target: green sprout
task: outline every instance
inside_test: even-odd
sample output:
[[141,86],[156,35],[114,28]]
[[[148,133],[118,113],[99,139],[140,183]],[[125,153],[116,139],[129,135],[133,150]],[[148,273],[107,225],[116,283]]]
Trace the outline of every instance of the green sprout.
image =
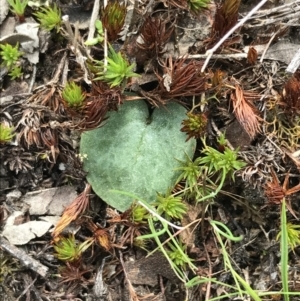
[[58,33],[59,32],[61,25],[61,12],[59,8],[54,4],[53,8],[49,7],[45,7],[41,8],[41,11],[34,14],[37,18],[40,24],[41,28],[45,29],[46,31],[50,31],[54,29],[56,29]]
[[96,30],[97,28],[97,35],[96,37],[86,41],[84,44],[88,46],[93,46],[99,43],[102,43],[104,39],[104,34],[102,22],[100,20],[96,20],[95,25]]
[[13,258],[6,254],[1,250],[0,251],[0,259],[1,257],[0,266],[0,285],[3,283],[7,276],[11,276],[12,275],[16,272],[20,270],[18,263],[18,261],[14,258]]
[[177,246],[175,246],[171,243],[168,243],[168,246],[170,249],[167,253],[170,259],[177,267],[181,268],[185,268],[185,266],[192,260],[185,254],[187,246],[182,244],[180,241],[177,244]]
[[195,193],[198,194],[198,179],[200,176],[201,172],[201,168],[198,163],[190,158],[186,155],[186,161],[182,161],[178,160],[181,164],[182,165],[175,170],[177,170],[182,171],[177,180],[177,184],[178,183],[183,180],[185,181],[185,189],[191,194]]
[[12,80],[17,79],[15,78],[19,78],[23,75],[22,68],[20,66],[16,66],[14,67],[13,67],[9,73],[8,73]]
[[204,156],[197,159],[198,163],[207,166],[209,172],[216,172],[221,171],[224,175],[230,174],[234,181],[234,171],[238,170],[245,166],[246,163],[237,159],[238,155],[238,150],[232,150],[225,146],[224,152],[221,152],[213,148],[206,145],[205,139],[201,139],[204,145],[204,148],[202,152]]
[[81,87],[76,84],[73,82],[69,83],[67,83],[62,92],[62,96],[65,101],[69,107],[75,107],[77,108],[81,106],[85,98],[85,94],[82,91]]
[[136,203],[134,203],[131,208],[131,217],[133,222],[136,223],[142,223],[147,222],[147,220],[150,216],[150,215],[147,209]]
[[126,14],[126,7],[127,6],[119,4],[120,3],[116,1],[117,2],[112,2],[108,3],[103,12],[101,19],[102,22],[107,31],[108,39],[110,42],[114,41],[118,38],[118,34],[119,34],[124,25]]
[[184,120],[183,121],[182,123],[183,127],[181,129],[182,132],[186,132],[188,135],[187,141],[188,140],[193,137],[197,139],[203,137],[204,133],[206,132],[207,124],[207,120],[208,120],[205,114],[201,113],[196,114],[188,111],[187,115],[188,119]]
[[18,49],[19,48],[19,44],[17,43],[15,47],[9,44],[0,45],[0,50],[1,48],[0,54],[2,61],[2,65],[3,65],[9,69],[13,68],[22,54]]
[[[235,172],[245,166],[246,166],[246,163],[238,159],[238,150],[232,150],[226,146],[224,152],[221,152],[211,147],[207,146],[205,139],[203,138],[202,140],[204,147],[202,151],[203,156],[196,159],[195,162],[199,164],[202,168],[207,170],[207,174],[209,178],[205,180],[214,186],[217,185],[214,190],[198,199],[197,201],[203,201],[215,197],[219,193],[223,186],[225,182],[226,177],[230,176],[233,181],[235,180]],[[212,181],[211,178],[215,175],[218,177]]]
[[213,198],[219,193],[225,183],[226,177],[230,176],[233,181],[235,180],[235,172],[245,166],[246,163],[238,159],[238,150],[232,150],[225,145],[225,138],[221,136],[218,142],[222,142],[225,150],[221,152],[211,147],[206,144],[205,138],[201,139],[204,146],[202,153],[203,155],[199,157],[194,161],[188,157],[186,162],[178,161],[183,165],[176,169],[182,172],[181,173],[176,182],[178,183],[183,180],[185,181],[185,187],[184,192],[190,197],[195,197],[198,202]]
[[188,4],[189,8],[192,12],[197,13],[202,9],[206,9],[207,8],[209,3],[210,3],[210,0],[188,0]]
[[153,206],[157,206],[157,213],[162,216],[164,215],[167,220],[171,219],[172,218],[181,219],[186,212],[187,211],[187,207],[182,201],[181,197],[176,197],[172,195],[170,191],[168,191],[168,193],[164,196],[158,193],[156,201],[153,204]]
[[[286,231],[288,244],[293,251],[297,246],[299,246],[300,244],[300,225],[293,224],[291,223],[287,223],[286,226]],[[276,238],[278,241],[282,234],[282,231],[280,231],[277,236]]]
[[[191,271],[196,272],[197,268],[192,262],[192,261],[184,251],[185,250],[181,244],[180,246],[174,235],[173,230],[169,229],[169,226],[175,229],[179,230],[183,230],[184,228],[180,226],[173,224],[167,220],[157,213],[156,209],[149,205],[146,201],[135,195],[127,192],[116,190],[112,190],[113,192],[132,197],[133,199],[138,201],[139,205],[140,205],[147,209],[152,216],[151,218],[148,218],[148,223],[149,229],[151,233],[140,236],[135,239],[135,244],[138,244],[138,241],[147,241],[151,239],[154,239],[158,247],[148,254],[149,255],[159,249],[163,254],[165,256],[174,272],[177,276],[182,282],[187,282],[187,276],[182,266],[177,266],[171,259],[168,253],[168,251],[164,246],[166,239],[174,246],[173,250],[176,248],[181,254],[184,258],[184,261]],[[140,242],[140,246],[144,244]],[[161,239],[164,241],[162,243]],[[178,256],[175,257],[178,258]]]
[[68,238],[63,237],[54,245],[54,249],[56,252],[55,256],[60,260],[65,261],[72,261],[79,260],[81,257],[83,252],[89,248],[93,242],[93,239],[89,239],[80,244],[76,242],[74,234],[70,234]]
[[1,123],[0,126],[0,144],[2,144],[10,142],[15,135],[13,132],[14,132],[14,128],[8,126],[3,123]]
[[102,80],[108,83],[111,87],[118,86],[126,84],[126,80],[132,77],[136,77],[140,76],[132,71],[135,66],[134,64],[130,65],[129,64],[126,59],[125,60],[120,52],[116,53],[110,44],[109,47],[109,57],[107,57],[107,66],[105,67],[103,62],[97,62],[101,70],[97,73],[98,77],[94,80]]
[[7,0],[7,1],[11,7],[10,10],[15,14],[18,16],[19,20],[23,22],[25,19],[24,20],[24,15],[26,7],[28,4],[29,0]]

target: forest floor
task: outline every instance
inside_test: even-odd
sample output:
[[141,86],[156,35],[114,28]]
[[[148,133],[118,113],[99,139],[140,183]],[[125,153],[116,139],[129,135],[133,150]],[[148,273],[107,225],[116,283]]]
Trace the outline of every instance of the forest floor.
[[[102,42],[102,32],[98,32],[99,41],[91,47],[83,42],[96,36],[90,23],[99,4],[103,15],[103,1],[56,1],[57,6],[69,19],[62,22],[58,30],[46,31],[38,27],[38,18],[33,14],[40,9],[38,1],[30,1],[22,21],[11,12],[5,0],[1,0],[0,45],[18,45],[22,54],[18,61],[23,74],[14,80],[3,64],[0,76],[1,90],[1,125],[13,129],[13,139],[1,140],[0,197],[0,299],[4,301],[121,300],[194,301],[211,300],[289,300],[280,293],[288,288],[291,300],[300,300],[300,236],[298,223],[300,214],[300,76],[296,63],[290,65],[300,47],[300,1],[268,1],[247,20],[216,49],[205,67],[208,52],[223,36],[261,1],[229,0],[211,2],[206,9],[195,10],[190,4],[206,1],[148,0],[126,1],[126,16],[120,32],[107,30],[108,36]],[[123,212],[118,205],[110,206],[98,196],[87,174],[79,147],[82,133],[99,127],[104,129],[110,118],[104,119],[109,110],[115,112],[125,103],[144,98],[150,110],[163,107],[174,101],[184,106],[189,114],[181,128],[196,146],[193,162],[205,157],[209,150],[222,158],[223,154],[237,154],[234,162],[224,181],[220,180],[226,167],[217,169],[212,161],[196,167],[201,171],[192,186],[184,176],[171,191],[184,204],[185,214],[168,220],[169,224],[148,214],[145,220],[132,219],[133,206]],[[93,78],[91,59],[102,60],[107,39],[135,68],[140,77],[134,77],[119,88]],[[72,81],[81,87],[87,100],[84,109],[79,112],[67,106],[62,96],[66,82]],[[287,283],[285,287],[281,263],[283,259],[282,234],[283,199],[286,204],[286,215],[289,234]],[[233,237],[223,236],[218,240],[216,225]],[[169,244],[175,238],[179,245],[175,251]],[[136,237],[149,234],[151,239],[141,241]],[[236,280],[236,273],[251,289]],[[192,117],[199,127],[189,127]],[[132,135],[124,130],[125,141]],[[146,174],[154,163],[141,171]],[[155,170],[153,180],[162,171]],[[156,236],[166,227],[170,227],[160,236]],[[181,249],[189,259],[177,253]],[[166,257],[162,250],[175,257]],[[121,137],[118,146],[123,149]],[[124,152],[134,151],[134,146]],[[115,150],[116,156],[123,151]],[[114,189],[123,190],[116,185]]]

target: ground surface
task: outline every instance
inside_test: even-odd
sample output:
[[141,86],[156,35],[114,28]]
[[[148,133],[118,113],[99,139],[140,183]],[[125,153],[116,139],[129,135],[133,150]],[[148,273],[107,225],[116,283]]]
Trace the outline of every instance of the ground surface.
[[[207,121],[205,132],[208,144],[217,149],[220,145],[217,140],[223,132],[232,149],[240,148],[239,156],[247,165],[235,174],[235,182],[228,179],[219,194],[213,199],[198,203],[191,197],[184,199],[189,209],[185,217],[178,222],[184,226],[198,219],[197,227],[189,227],[180,238],[187,246],[187,251],[197,268],[196,273],[186,270],[189,280],[196,276],[215,277],[221,282],[234,285],[231,273],[225,270],[220,247],[209,224],[208,218],[223,222],[236,236],[243,235],[243,241],[227,243],[226,248],[235,270],[257,291],[280,291],[282,287],[279,266],[281,256],[279,242],[276,237],[280,230],[280,200],[286,196],[288,207],[288,222],[297,224],[300,211],[300,194],[298,185],[300,181],[300,75],[287,73],[286,68],[299,48],[299,19],[300,1],[268,2],[218,49],[205,69],[205,86],[184,86],[182,77],[177,87],[162,77],[170,68],[170,56],[174,61],[182,55],[186,56],[185,64],[193,60],[198,75],[206,57],[205,53],[226,33],[225,24],[235,19],[231,16],[224,24],[216,20],[217,3],[212,3],[207,10],[194,14],[179,5],[182,1],[129,1],[125,23],[127,35],[123,31],[113,45],[120,48],[130,61],[136,63],[136,72],[143,76],[128,84],[128,89],[146,98],[151,106],[160,106],[174,98],[190,110],[193,104],[200,104],[194,112],[204,111]],[[144,250],[132,245],[132,238],[149,232],[146,224],[142,226],[133,224],[126,214],[120,214],[107,206],[88,186],[78,153],[80,133],[88,127],[100,125],[104,114],[94,124],[82,121],[78,115],[67,109],[61,98],[61,92],[67,78],[80,84],[92,98],[105,95],[106,106],[101,107],[104,111],[113,110],[125,99],[119,99],[119,91],[106,89],[100,84],[91,88],[84,68],[78,62],[79,55],[74,49],[74,39],[65,32],[38,35],[39,43],[32,48],[32,60],[22,59],[23,78],[12,81],[4,70],[1,75],[1,121],[15,128],[16,135],[11,143],[1,143],[0,252],[0,300],[6,300],[175,300],[204,300],[223,295],[231,290],[223,285],[209,284],[197,285],[187,289],[174,273],[165,257],[159,251],[147,258]],[[71,225],[68,231],[75,233],[78,241],[83,242],[92,236],[96,241],[76,263],[69,264],[56,258],[53,246],[55,242],[50,232],[58,221],[63,211],[79,195],[82,206],[87,199],[89,206]],[[80,40],[86,38],[94,2],[70,3],[63,1],[58,3],[64,14],[69,14],[72,25],[79,19],[78,49],[84,54],[85,49]],[[289,287],[292,292],[300,292],[300,250],[297,246],[289,255]],[[156,20],[151,26],[157,38],[145,45],[139,36],[143,23],[150,16]],[[19,21],[10,12],[2,21],[1,38],[11,35]],[[242,1],[237,19],[244,17],[259,1]],[[97,45],[91,48],[91,55],[99,60],[103,58],[103,46]],[[280,294],[274,294],[262,300],[281,300]],[[196,135],[198,150],[203,147],[200,137]],[[32,18],[32,8],[27,8],[26,17]],[[153,250],[157,245],[150,241],[147,250]],[[175,191],[184,186],[184,182],[176,186]],[[249,46],[255,47],[258,53],[249,50]],[[162,35],[163,27],[169,34]],[[300,300],[297,295],[290,300]],[[202,155],[196,151],[195,158]]]

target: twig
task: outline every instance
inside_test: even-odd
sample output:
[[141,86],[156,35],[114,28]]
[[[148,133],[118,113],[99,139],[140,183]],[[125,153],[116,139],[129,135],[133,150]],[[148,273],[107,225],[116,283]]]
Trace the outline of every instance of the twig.
[[257,10],[265,4],[268,0],[263,0],[257,5],[243,18],[223,36],[221,40],[212,48],[206,51],[206,53],[207,57],[201,70],[201,72],[204,72],[214,52],[223,44],[230,35],[247,21]]
[[45,266],[41,264],[41,263],[34,259],[30,256],[24,251],[11,244],[4,238],[0,236],[0,247],[14,257],[18,259],[21,263],[23,265],[28,268],[29,268],[37,273],[41,276],[45,278],[47,274],[49,268]]
[[[18,297],[15,301],[19,301],[21,297],[27,293],[28,293],[29,289],[31,289],[31,288],[36,281],[37,279],[37,275],[33,281],[30,282],[32,283],[27,284],[27,287],[25,289]],[[28,278],[27,274],[25,279]]]
[[[254,24],[253,25],[249,24],[245,26],[245,28],[249,28],[260,27],[273,24],[276,23],[276,24],[292,26],[299,26],[299,23],[296,22],[299,21],[300,11],[292,13],[291,14],[278,17],[274,18],[269,18],[265,20],[259,20],[260,23]],[[287,21],[287,23],[281,23],[285,21]]]
[[[294,1],[271,9],[261,10],[259,11],[250,18],[250,20],[254,19],[255,21],[253,22],[257,22],[259,23],[245,25],[246,28],[261,26],[268,24],[275,23],[284,18],[288,18],[288,20],[291,20],[292,16],[300,10],[300,6],[297,6],[297,4],[300,4],[300,0],[296,0]],[[259,19],[264,17],[268,17],[267,18],[266,20],[261,20]],[[275,15],[276,16],[271,16],[271,15]],[[274,14],[278,14],[277,16]]]
[[284,27],[277,30],[272,36],[265,47],[265,48],[260,59],[260,63],[262,63],[265,55],[270,46],[270,45],[274,39],[281,30],[285,30],[287,26],[284,26]]
[[36,74],[37,68],[35,63],[33,66],[33,69],[32,76],[29,87],[29,91],[27,92],[31,93],[33,88],[34,83],[35,83],[36,78]]
[[300,65],[300,49],[299,49],[286,69],[286,72],[295,73],[298,68]]
[[103,279],[103,271],[105,263],[108,258],[110,258],[110,256],[106,256],[108,257],[104,257],[100,266],[97,271],[97,273],[95,279],[95,284],[93,289],[94,291],[95,296],[98,298],[106,297],[108,295],[109,291],[108,292],[108,287],[105,283]]
[[[61,72],[63,70],[67,56],[67,52],[65,52],[60,61],[53,78],[52,79],[48,84],[50,85],[52,84],[56,84],[58,83]],[[34,90],[36,90],[40,87],[38,87]]]
[[68,74],[69,68],[69,60],[66,60],[64,65],[61,78],[62,86],[64,87],[66,85],[67,81]]
[[70,44],[76,49],[77,44],[77,40],[76,42],[75,36],[71,27],[71,25],[69,21],[69,17],[68,15],[64,15],[62,18],[62,20],[66,28],[67,32],[67,38]]
[[[106,71],[107,61],[108,54],[108,50],[107,43],[108,45],[107,36],[107,30],[108,29],[104,28],[104,71]],[[104,10],[107,5],[107,0],[103,0]]]
[[[208,273],[209,279],[211,278],[212,274],[212,266],[210,258],[205,244],[204,242],[203,244],[206,255],[208,263]],[[211,281],[208,281],[207,284],[206,289],[206,293],[205,300],[209,300],[210,299],[211,289]]]
[[[74,34],[69,21],[69,17],[70,16],[66,15],[62,17],[62,19],[63,21],[67,30],[67,37],[71,45],[70,47],[76,57],[76,62],[81,66],[82,70],[84,73],[84,78],[85,82],[89,85],[91,85],[91,82],[88,77],[89,74],[87,68],[85,64],[86,59],[83,55],[79,48],[77,47],[78,45],[78,36],[77,36]],[[75,29],[75,33],[78,33],[78,29],[79,28]]]
[[[221,59],[240,59],[247,58],[247,53],[231,53],[227,54],[215,54],[211,55],[212,58]],[[207,58],[207,54],[192,54],[188,55],[183,55],[179,57],[180,58],[193,59],[202,59]],[[176,55],[176,58],[178,58],[178,57]]]
[[100,6],[100,2],[99,0],[95,0],[91,17],[89,27],[89,31],[87,40],[92,40],[90,39],[94,38],[95,30],[95,23],[98,18]]
[[130,295],[130,299],[133,301],[139,301],[139,299],[132,285],[130,280],[129,279],[127,271],[126,271],[123,259],[123,255],[121,251],[119,251],[120,260],[121,266],[122,264],[123,271],[126,281],[128,285],[128,290]]

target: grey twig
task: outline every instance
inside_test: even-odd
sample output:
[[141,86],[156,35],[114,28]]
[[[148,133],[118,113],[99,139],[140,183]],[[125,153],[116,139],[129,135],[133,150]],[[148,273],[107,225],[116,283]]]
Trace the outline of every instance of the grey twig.
[[42,277],[46,277],[49,268],[43,265],[38,261],[34,259],[30,256],[24,251],[11,244],[4,238],[0,236],[0,247],[7,252],[12,256],[18,259],[21,263],[21,264],[37,273]]
[[269,0],[263,0],[257,5],[243,18],[233,27],[226,33],[214,47],[206,51],[206,53],[207,57],[201,70],[201,72],[204,72],[205,68],[206,68],[213,54],[224,42],[232,33],[240,27],[261,7]]
[[298,68],[300,65],[300,49],[299,49],[286,69],[286,72],[295,73]]

